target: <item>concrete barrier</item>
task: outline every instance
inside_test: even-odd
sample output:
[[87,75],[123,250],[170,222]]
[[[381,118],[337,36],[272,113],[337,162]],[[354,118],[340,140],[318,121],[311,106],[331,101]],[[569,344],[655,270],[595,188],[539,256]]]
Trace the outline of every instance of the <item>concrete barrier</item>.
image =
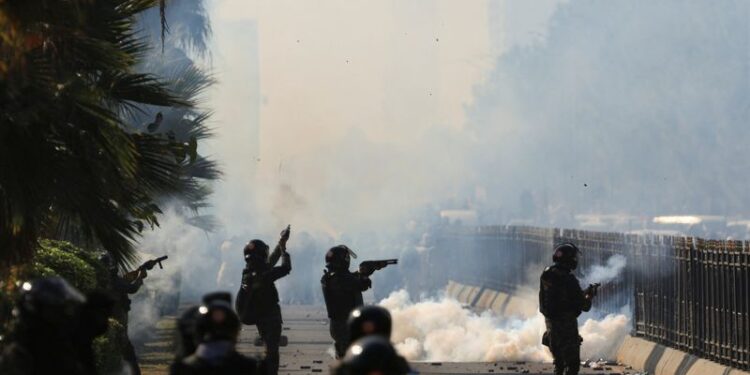
[[627,365],[638,371],[646,371],[650,374],[659,375],[750,375],[750,373],[696,357],[687,353],[660,345],[638,337],[627,336],[618,350],[617,361]]
[[[652,375],[750,375],[750,372],[739,370],[707,360],[699,358],[684,352],[674,349],[637,337],[627,336],[619,348],[617,355],[617,361],[630,366],[637,371],[646,371]],[[463,303],[479,309],[489,309],[500,315],[520,315],[527,316],[535,312],[537,302],[482,287],[461,284],[450,280],[446,288],[446,295]]]
[[467,285],[459,283],[450,280],[446,288],[446,295],[451,298],[455,299],[463,304],[474,306],[479,300],[484,289],[484,288],[476,286]]
[[446,287],[446,295],[451,298],[458,299],[458,296],[460,292],[463,287],[463,285],[455,282],[451,280]]
[[487,310],[491,309],[493,301],[497,296],[499,292],[489,289],[484,289],[481,293],[475,305],[478,308]]
[[471,306],[474,306],[480,295],[480,293],[483,288],[475,286],[467,286],[464,291],[464,292],[459,300],[461,302]]
[[498,292],[495,298],[491,304],[491,310],[497,314],[501,314],[503,313],[507,303],[509,299],[509,297],[506,293],[500,292]]

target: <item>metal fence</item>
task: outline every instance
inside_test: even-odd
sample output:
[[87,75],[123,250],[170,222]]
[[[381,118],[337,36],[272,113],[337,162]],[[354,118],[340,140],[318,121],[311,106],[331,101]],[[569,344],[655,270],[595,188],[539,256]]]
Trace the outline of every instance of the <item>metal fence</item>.
[[579,270],[587,270],[591,265],[604,263],[614,254],[626,256],[627,264],[624,274],[613,282],[603,285],[594,306],[602,312],[617,312],[628,307],[633,315],[633,331],[635,335],[724,364],[743,369],[750,369],[750,242],[706,240],[692,237],[650,236],[585,231],[513,226],[471,228],[461,227],[445,228],[438,233],[430,256],[448,261],[451,266],[432,271],[434,284],[442,285],[450,279],[512,293],[522,286],[538,286],[538,278],[543,268],[551,262],[551,250],[554,244],[569,241],[577,244],[584,254],[579,265]]

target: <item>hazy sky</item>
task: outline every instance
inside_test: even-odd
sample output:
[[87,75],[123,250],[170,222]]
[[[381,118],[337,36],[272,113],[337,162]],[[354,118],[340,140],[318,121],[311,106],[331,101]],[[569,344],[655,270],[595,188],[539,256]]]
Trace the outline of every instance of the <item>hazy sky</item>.
[[398,220],[406,209],[437,199],[458,194],[467,168],[461,164],[461,148],[452,141],[465,125],[465,107],[471,103],[475,86],[482,82],[498,55],[515,43],[528,44],[543,38],[547,20],[557,1],[528,2],[482,1],[372,1],[330,0],[310,2],[278,1],[217,0],[209,3],[214,31],[214,67],[219,81],[211,105],[216,110],[217,136],[215,153],[223,165],[227,177],[217,189],[216,206],[228,221],[236,221],[247,215],[278,215],[257,225],[277,226],[288,220],[298,220],[336,232],[350,226],[378,224],[393,219]]

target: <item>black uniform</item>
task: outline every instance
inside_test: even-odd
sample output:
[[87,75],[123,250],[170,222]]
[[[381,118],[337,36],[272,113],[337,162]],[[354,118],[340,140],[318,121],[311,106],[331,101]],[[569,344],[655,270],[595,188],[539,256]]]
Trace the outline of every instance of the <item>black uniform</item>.
[[137,292],[143,284],[143,278],[138,278],[133,281],[129,281],[117,274],[117,270],[113,268],[110,272],[110,279],[112,292],[112,296],[115,302],[113,313],[113,317],[121,323],[126,333],[121,336],[122,341],[121,343],[123,359],[130,365],[133,375],[140,375],[140,370],[134,348],[127,334],[128,322],[128,315],[130,310],[131,302],[129,295]]
[[321,281],[322,287],[330,324],[329,330],[331,335],[335,342],[336,357],[340,358],[344,356],[349,344],[349,334],[347,326],[347,321],[352,310],[357,307],[363,305],[363,299],[362,292],[371,287],[371,280],[358,272],[351,272],[347,269],[334,269],[330,268],[325,271]]
[[259,363],[252,358],[244,356],[233,350],[226,355],[214,360],[210,360],[199,356],[197,354],[193,354],[171,365],[170,370],[170,375],[251,375],[260,374]]
[[92,375],[96,374],[92,345],[94,339],[106,331],[106,324],[112,308],[111,300],[99,293],[92,293],[86,297],[60,277],[52,277],[37,280],[31,283],[25,283],[16,306],[17,321],[4,346],[0,360],[0,375],[40,375],[53,374]]
[[[266,346],[266,366],[268,374],[277,374],[279,365],[279,349],[282,326],[282,319],[278,294],[274,282],[287,275],[291,272],[291,262],[289,254],[285,252],[280,256],[280,250],[277,246],[268,263],[263,263],[253,266],[248,263],[242,274],[242,288],[247,291],[252,302],[247,305],[253,309],[252,313],[255,318],[258,331]],[[278,261],[279,257],[283,260],[280,266],[272,266]]]
[[175,361],[180,361],[194,353],[197,346],[197,340],[195,332],[195,325],[199,315],[199,306],[190,306],[180,317],[177,321],[177,332]]
[[539,302],[540,310],[545,317],[547,330],[542,342],[549,347],[554,357],[555,375],[577,375],[580,367],[580,346],[582,339],[578,334],[577,317],[584,311],[590,311],[592,299],[587,298],[576,277],[572,274],[571,270],[558,263],[545,269],[540,278]]
[[33,375],[60,374],[94,374],[93,372],[89,372],[86,365],[77,361],[78,354],[76,350],[76,346],[72,337],[72,332],[62,332],[59,328],[49,329],[41,326],[26,326],[17,328],[15,334],[10,337],[0,357],[0,372],[4,375]]

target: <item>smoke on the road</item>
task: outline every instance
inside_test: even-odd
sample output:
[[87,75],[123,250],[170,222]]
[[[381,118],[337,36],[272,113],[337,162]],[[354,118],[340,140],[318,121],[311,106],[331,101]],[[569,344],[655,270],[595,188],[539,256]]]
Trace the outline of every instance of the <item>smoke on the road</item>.
[[[539,312],[523,317],[500,317],[489,311],[477,313],[463,307],[458,301],[446,297],[413,302],[406,291],[399,290],[380,302],[381,306],[388,308],[392,315],[394,323],[392,340],[401,354],[410,360],[425,361],[539,361],[548,362],[552,360],[549,350],[541,344],[542,335],[545,330],[544,318]],[[630,318],[625,314],[611,314],[599,319],[587,318],[579,328],[584,341],[582,348],[582,358],[611,358],[629,329]]]

